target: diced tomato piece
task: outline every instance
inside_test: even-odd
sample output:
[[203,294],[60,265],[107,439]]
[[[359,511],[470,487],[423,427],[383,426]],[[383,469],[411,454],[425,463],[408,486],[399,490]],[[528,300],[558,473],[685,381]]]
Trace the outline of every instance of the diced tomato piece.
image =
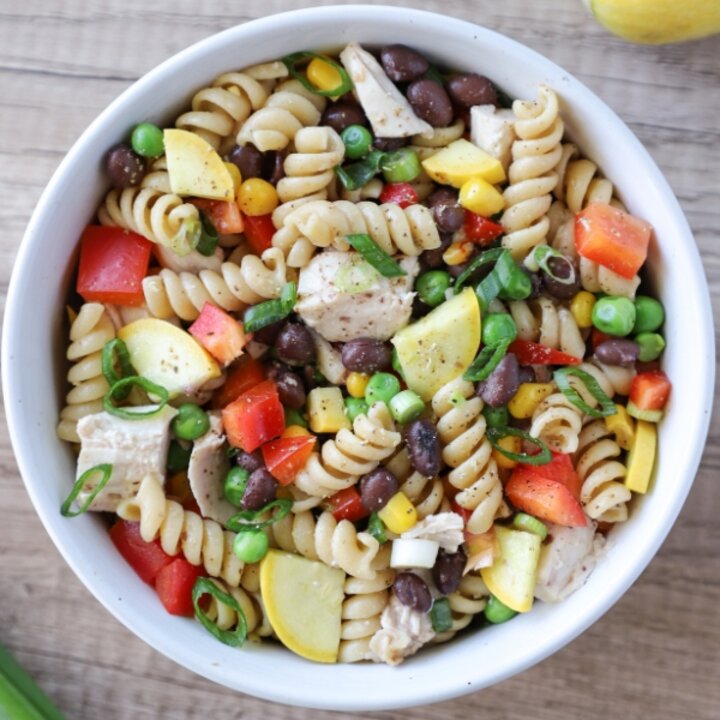
[[483,246],[489,245],[496,239],[502,235],[505,231],[503,226],[466,209],[465,213],[464,230],[466,239],[478,245]]
[[575,469],[570,455],[560,453],[552,452],[552,459],[550,463],[539,465],[519,464],[514,472],[522,471],[559,482],[565,486],[571,493],[576,500],[579,500],[581,487],[582,483],[578,474]]
[[364,506],[358,491],[354,486],[352,486],[338,492],[329,498],[328,502],[332,509],[332,513],[336,520],[346,519],[355,522],[370,515],[368,511]]
[[223,310],[206,301],[199,316],[188,329],[188,330],[209,353],[226,366],[242,354],[244,348],[252,336],[246,336],[242,325]]
[[147,542],[141,537],[139,523],[122,520],[118,520],[110,529],[109,533],[112,541],[120,553],[142,579],[149,584],[153,584],[159,572],[173,561],[173,557],[165,553],[160,546],[159,541]]
[[299,470],[305,465],[313,450],[316,440],[315,435],[299,435],[272,440],[262,446],[262,454],[268,471],[283,485],[288,485],[293,482]]
[[243,218],[236,201],[222,201],[200,198],[193,198],[189,201],[196,206],[208,218],[219,234],[224,235],[241,233],[244,228]]
[[246,391],[222,410],[222,423],[230,444],[247,452],[252,452],[267,442],[280,436],[285,428],[283,407],[280,401],[275,383],[268,379]]
[[602,332],[596,328],[593,328],[591,334],[591,344],[593,351],[601,344],[606,341],[612,339],[612,336]]
[[629,399],[639,410],[663,410],[667,401],[672,387],[668,376],[661,370],[651,370],[634,376],[629,393]]
[[255,216],[243,215],[245,237],[255,254],[261,255],[263,251],[271,247],[272,243],[272,238],[276,230],[270,214]]
[[184,558],[178,557],[159,571],[155,580],[155,586],[158,596],[168,613],[175,615],[188,616],[194,616],[194,611],[192,600],[192,589],[195,582],[203,571],[202,566],[194,566]]
[[517,339],[509,345],[508,351],[516,355],[520,364],[525,365],[533,364],[542,365],[576,365],[581,363],[582,359],[534,342]]
[[569,489],[559,481],[540,476],[522,469],[514,471],[505,487],[505,494],[516,508],[543,520],[565,526],[574,527],[583,527],[587,525],[587,519],[578,500],[573,495]]
[[389,183],[384,186],[378,201],[382,203],[390,203],[399,205],[402,209],[419,202],[418,194],[410,184],[405,182],[399,182],[397,183]]
[[83,233],[80,242],[80,255],[76,290],[86,302],[102,302],[126,305],[138,305],[144,302],[142,282],[147,273],[151,251],[152,243],[140,235],[116,227],[88,226]]
[[603,203],[592,203],[575,216],[575,244],[579,254],[608,268],[628,279],[633,278],[646,260],[652,227],[649,223],[610,205]]
[[238,398],[249,389],[258,385],[265,380],[265,372],[261,363],[246,353],[234,365],[228,372],[225,383],[213,394],[211,404],[214,409],[221,409]]

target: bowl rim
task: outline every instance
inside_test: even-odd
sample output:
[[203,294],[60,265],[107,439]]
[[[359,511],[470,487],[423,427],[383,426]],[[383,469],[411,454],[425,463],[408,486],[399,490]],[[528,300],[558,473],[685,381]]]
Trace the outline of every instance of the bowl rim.
[[503,680],[531,666],[552,654],[576,637],[597,620],[623,595],[652,559],[669,532],[683,505],[697,471],[710,422],[713,393],[707,393],[701,417],[696,424],[698,431],[693,452],[688,452],[687,473],[676,495],[676,506],[664,515],[664,525],[643,547],[643,559],[623,572],[613,591],[575,623],[522,653],[512,667],[484,668],[481,679],[474,669],[445,678],[437,685],[414,685],[410,695],[405,685],[399,684],[400,693],[384,686],[378,696],[359,689],[356,698],[344,699],[331,691],[326,698],[313,698],[313,688],[283,688],[280,693],[272,681],[260,686],[220,672],[189,651],[176,652],[171,641],[160,633],[148,636],[149,630],[123,605],[111,602],[107,589],[99,586],[90,567],[68,546],[53,511],[38,495],[28,462],[31,444],[20,432],[21,397],[17,380],[22,374],[12,361],[13,348],[22,334],[19,303],[20,288],[31,274],[29,263],[31,246],[39,242],[36,229],[42,218],[52,210],[52,205],[67,180],[68,171],[83,154],[89,138],[100,132],[133,96],[142,94],[161,78],[170,76],[181,66],[228,43],[236,43],[253,34],[280,24],[289,26],[316,21],[336,21],[340,11],[348,25],[372,12],[375,21],[394,20],[400,13],[413,23],[429,27],[438,22],[448,26],[448,33],[472,33],[490,43],[500,44],[514,52],[522,52],[544,67],[563,74],[579,93],[601,105],[652,172],[673,212],[679,232],[691,240],[684,249],[700,283],[693,289],[701,315],[699,322],[706,330],[702,339],[704,387],[714,386],[714,333],[709,292],[699,253],[680,205],[653,159],[621,119],[599,98],[567,71],[533,50],[499,33],[467,21],[422,10],[384,5],[333,5],[302,9],[270,15],[232,27],[203,39],[167,59],[130,86],[99,114],[73,145],[52,176],[33,213],[20,246],[9,285],[5,312],[2,351],[2,379],[9,434],[22,477],[37,514],[63,557],[90,592],[124,625],[142,640],[174,661],[197,673],[231,688],[268,700],[323,709],[360,711],[391,709],[450,699]]

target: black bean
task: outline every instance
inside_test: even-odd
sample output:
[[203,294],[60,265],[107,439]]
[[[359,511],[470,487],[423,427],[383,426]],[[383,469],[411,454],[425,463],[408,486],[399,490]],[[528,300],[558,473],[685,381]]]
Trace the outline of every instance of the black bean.
[[253,340],[269,346],[273,346],[277,338],[284,326],[285,322],[283,319],[277,322],[260,329],[253,333]]
[[432,605],[432,597],[429,589],[426,583],[416,574],[409,572],[402,572],[397,575],[393,584],[393,590],[400,603],[422,613],[428,613]]
[[306,394],[303,382],[299,375],[287,367],[279,363],[273,363],[268,372],[267,377],[275,382],[280,400],[283,405],[293,409],[298,410],[305,404],[306,398]]
[[527,383],[538,382],[542,382],[536,379],[537,377],[532,366],[520,366],[519,371],[518,379],[520,384]]
[[357,338],[344,344],[342,351],[342,360],[344,367],[351,371],[369,374],[389,369],[392,364],[392,351],[388,344],[373,338]]
[[276,185],[285,176],[284,165],[284,157],[282,153],[272,151],[265,154],[263,165],[263,178],[265,179],[273,185]]
[[497,407],[507,404],[517,390],[520,384],[519,364],[516,356],[512,353],[507,353],[486,380],[478,384],[477,395],[481,397],[483,401],[492,407]]
[[316,375],[316,370],[315,366],[311,365],[306,365],[302,370],[302,378],[307,392],[309,392],[313,389],[319,385]]
[[449,595],[457,589],[461,581],[467,558],[465,552],[461,549],[454,553],[448,553],[443,550],[439,551],[435,564],[432,569],[432,576],[438,590],[445,595]]
[[[531,366],[534,377],[528,382],[546,383],[552,381],[552,373],[550,368],[546,365],[541,365],[537,364]],[[521,369],[521,377],[522,375],[522,368]],[[521,382],[525,382],[523,379]]]
[[408,427],[405,438],[408,451],[412,465],[417,471],[426,477],[436,476],[442,468],[441,444],[436,426],[429,420],[425,419],[414,420]]
[[235,458],[236,464],[251,473],[261,468],[266,467],[260,450],[257,450],[251,453],[246,452],[240,449]]
[[370,512],[375,512],[381,510],[398,491],[399,484],[398,480],[393,473],[384,468],[378,468],[362,477],[359,482],[359,489],[362,505]]
[[446,127],[452,123],[454,113],[451,101],[447,93],[441,84],[431,79],[422,79],[413,81],[407,88],[406,96],[416,115],[434,127]]
[[551,275],[543,271],[542,274],[542,282],[545,289],[550,295],[559,299],[568,299],[574,296],[581,288],[581,282],[579,273],[569,258],[561,258],[553,257],[548,260],[548,266],[554,275],[565,280],[570,278],[572,272],[574,275],[574,280],[570,283],[560,281]]
[[457,205],[459,196],[458,191],[453,188],[443,186],[438,188],[429,195],[426,201],[428,207],[433,208],[439,205]]
[[315,357],[315,346],[312,336],[307,328],[303,325],[296,323],[287,322],[283,327],[278,336],[275,342],[275,348],[278,358],[283,362],[290,365],[305,365],[314,361]]
[[339,100],[338,102],[329,104],[322,116],[320,124],[332,127],[336,132],[341,133],[346,128],[351,125],[359,125],[368,126],[368,121],[361,107],[354,103]]
[[443,254],[452,242],[452,234],[442,233],[440,234],[441,244],[437,249],[423,251],[419,259],[425,268],[434,269],[444,267]]
[[242,510],[256,510],[260,509],[270,502],[275,499],[278,482],[270,473],[265,467],[256,470],[250,474],[241,503]]
[[601,362],[610,365],[630,366],[637,360],[640,350],[639,346],[635,341],[625,338],[613,338],[600,343],[595,349],[595,357]]
[[146,167],[143,158],[132,150],[130,146],[123,144],[118,144],[109,150],[105,158],[105,170],[112,185],[117,188],[125,188],[139,185],[146,173]]
[[373,141],[373,147],[378,150],[385,152],[391,152],[399,149],[403,147],[407,144],[409,139],[404,137],[393,138],[377,137]]
[[239,169],[243,180],[255,177],[262,177],[263,172],[263,153],[250,143],[244,146],[235,145],[228,155],[228,161],[236,165]]
[[465,211],[459,204],[457,192],[448,188],[441,188],[430,195],[427,200],[428,206],[432,208],[434,218],[439,230],[446,233],[453,233],[459,230],[463,226],[465,218]]
[[469,108],[476,105],[497,104],[497,96],[495,88],[492,82],[486,77],[473,73],[456,75],[447,82],[447,90],[453,101],[464,107]]
[[383,48],[380,55],[383,68],[390,79],[394,82],[409,82],[422,76],[429,69],[429,63],[424,57],[414,50],[402,44],[395,44]]

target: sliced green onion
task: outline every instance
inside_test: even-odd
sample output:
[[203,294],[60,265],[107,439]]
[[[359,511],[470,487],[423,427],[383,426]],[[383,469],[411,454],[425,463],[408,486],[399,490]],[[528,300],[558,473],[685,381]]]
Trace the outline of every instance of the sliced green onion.
[[169,247],[179,256],[185,256],[192,252],[197,246],[201,239],[203,230],[202,224],[198,218],[192,217],[187,217],[182,221],[178,230],[169,243]]
[[473,260],[468,266],[456,279],[454,285],[454,290],[455,294],[459,293],[466,282],[479,268],[491,262],[496,262],[502,253],[507,251],[502,248],[493,248],[482,253]]
[[358,259],[358,262],[352,262],[343,266],[339,271],[334,282],[334,283],[341,292],[349,294],[355,294],[364,292],[371,288],[376,282],[378,277],[378,272],[370,263],[365,260]]
[[344,237],[350,245],[363,256],[365,260],[377,270],[382,275],[386,277],[395,277],[406,276],[407,274],[385,251],[381,249],[369,235],[365,234],[349,234]]
[[506,354],[511,341],[509,340],[503,340],[495,345],[485,346],[464,374],[463,379],[476,382],[482,381],[488,378]]
[[184,444],[174,439],[170,443],[167,456],[167,470],[171,473],[175,473],[187,470],[192,452],[192,444]]
[[[196,618],[205,628],[209,632],[220,641],[232,647],[241,647],[247,638],[247,622],[243,611],[236,599],[221,589],[210,578],[202,577],[196,580],[192,590],[192,600]],[[219,602],[227,606],[236,612],[237,616],[236,628],[232,631],[219,628],[215,622],[209,618],[200,606],[199,601],[206,594],[212,595]]]
[[526,298],[532,293],[532,283],[530,279],[520,268],[514,260],[509,252],[505,251],[498,259],[493,272],[496,276],[501,286],[499,297],[506,300],[521,300]]
[[[606,395],[595,378],[590,374],[578,368],[572,367],[564,367],[554,372],[553,379],[566,398],[581,411],[593,417],[606,417],[617,413],[617,408],[610,398]],[[570,376],[574,376],[581,380],[587,389],[600,405],[599,409],[590,407],[570,384]]]
[[[547,245],[537,245],[525,258],[523,263],[528,270],[535,272],[541,269],[556,281],[560,283],[569,285],[575,283],[575,269],[573,264],[566,255]],[[566,266],[569,272],[566,276],[562,276],[552,269],[550,263],[551,259],[558,259]]]
[[212,256],[217,246],[219,237],[218,232],[208,217],[204,213],[200,212],[201,229],[200,236],[195,248],[197,252],[204,256]]
[[370,516],[368,523],[368,532],[381,544],[382,544],[388,541],[385,524],[376,512],[373,512]]
[[422,167],[419,159],[415,151],[408,147],[405,147],[393,152],[387,153],[383,159],[380,165],[385,180],[389,183],[395,183],[410,182],[416,179],[422,173]]
[[284,285],[281,292],[280,298],[265,301],[247,309],[244,315],[243,322],[244,329],[246,333],[254,332],[274,323],[284,319],[293,312],[297,294],[297,285],[293,281]]
[[425,405],[422,399],[412,390],[406,389],[393,396],[389,403],[389,407],[391,414],[395,421],[401,424],[405,424],[420,417],[425,409]]
[[430,616],[432,628],[437,634],[451,629],[453,623],[452,612],[447,598],[437,598],[433,603],[430,612]]
[[494,428],[507,426],[509,419],[509,414],[506,406],[493,407],[487,404],[482,408],[482,413],[486,420],[488,427]]
[[539,536],[544,541],[548,534],[548,530],[545,524],[533,516],[519,511],[513,518],[512,525],[516,529],[532,533]]
[[[326,97],[337,97],[343,95],[351,90],[353,86],[350,78],[344,67],[328,56],[307,51],[301,51],[285,56],[282,60],[291,76],[296,79],[308,90],[316,94]],[[298,70],[298,65],[317,58],[322,60],[330,65],[340,74],[341,82],[337,87],[326,90],[319,89],[310,82],[305,75]]]
[[335,167],[335,171],[344,188],[350,191],[358,190],[363,187],[379,173],[381,164],[386,154],[383,151],[373,150],[362,160],[342,166],[339,165]]
[[[277,499],[268,503],[261,509],[254,511],[242,511],[232,516],[226,523],[226,527],[233,532],[242,532],[248,530],[260,530],[271,525],[287,516],[292,509],[293,501],[288,499]],[[266,520],[257,520],[269,511],[270,517]]]
[[[142,376],[133,375],[119,380],[113,384],[103,398],[103,407],[106,412],[124,419],[143,419],[155,416],[168,404],[169,392],[163,387]],[[159,404],[152,410],[140,411],[116,406],[113,401],[127,395],[125,389],[134,385],[139,387],[149,394],[159,397]]]
[[484,609],[484,614],[487,621],[494,624],[504,623],[517,615],[517,612],[513,610],[497,599],[497,598],[491,594]]
[[[97,465],[85,471],[77,480],[74,484],[71,493],[63,503],[60,510],[62,516],[67,517],[75,517],[86,512],[95,498],[103,489],[111,477],[113,466],[105,463]],[[90,494],[82,505],[75,511],[69,510],[72,504],[88,482],[91,476],[100,472],[102,476]]]
[[475,289],[482,313],[487,313],[489,309],[491,302],[498,297],[502,289],[502,286],[496,273],[492,271],[477,285]]
[[[102,372],[109,386],[113,386],[117,381],[125,377],[131,376],[136,374],[132,366],[126,344],[119,338],[115,338],[105,343],[103,347],[101,357],[101,364]],[[132,387],[127,387],[121,394],[114,396],[119,400],[127,399]],[[119,366],[120,374],[115,371],[116,364]]]
[[644,410],[639,408],[636,404],[631,401],[629,401],[626,408],[629,415],[639,420],[656,423],[662,419],[664,411],[662,409],[654,410]]
[[[533,437],[526,431],[513,427],[487,428],[486,436],[493,447],[495,449],[503,455],[513,461],[530,465],[542,465],[551,462],[552,458],[552,454],[546,445],[538,438]],[[540,449],[539,453],[532,455],[525,453],[514,453],[502,447],[499,443],[499,440],[507,436],[516,436],[536,446]]]

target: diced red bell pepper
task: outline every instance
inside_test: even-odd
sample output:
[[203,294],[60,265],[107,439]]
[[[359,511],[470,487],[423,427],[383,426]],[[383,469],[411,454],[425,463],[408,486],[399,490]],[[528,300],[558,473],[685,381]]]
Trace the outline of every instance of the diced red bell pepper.
[[575,216],[575,244],[579,254],[608,268],[628,279],[633,278],[646,260],[652,227],[649,223],[610,205],[603,203],[592,203]]
[[332,513],[335,519],[339,521],[345,519],[355,522],[368,516],[369,513],[362,503],[361,497],[357,489],[352,486],[336,493],[328,499],[329,504],[332,509]]
[[173,561],[173,557],[164,552],[160,546],[159,541],[147,542],[141,537],[139,523],[122,520],[117,520],[109,532],[111,539],[120,553],[142,579],[149,584],[153,584],[159,572]]
[[464,232],[466,239],[480,246],[485,246],[490,244],[504,233],[505,231],[503,226],[473,212],[465,210]]
[[579,502],[562,482],[537,475],[522,468],[515,470],[505,486],[505,494],[512,504],[518,509],[546,521],[569,527],[583,527],[587,525],[587,519]]
[[280,401],[275,383],[268,379],[248,390],[222,410],[222,423],[230,444],[247,452],[252,452],[267,442],[280,436],[285,428],[283,407]]
[[312,453],[316,440],[315,435],[302,435],[291,437],[285,437],[270,441],[262,446],[262,454],[268,471],[283,485],[288,485],[293,482],[298,472],[306,463]]
[[194,336],[205,349],[225,366],[241,355],[245,346],[252,336],[246,336],[242,325],[223,310],[206,301],[199,316],[188,329],[189,333]]
[[219,234],[224,235],[241,233],[244,228],[243,218],[236,201],[223,201],[200,198],[193,198],[189,201],[196,206],[201,212],[205,214]]
[[397,183],[389,183],[384,186],[378,201],[382,203],[390,203],[395,204],[402,208],[405,208],[419,202],[418,194],[410,184],[405,182],[399,182]]
[[152,243],[140,235],[116,227],[88,226],[84,231],[80,241],[80,255],[76,289],[86,302],[102,302],[126,305],[138,305],[144,302],[142,282],[147,273],[151,251]]
[[213,395],[211,402],[212,409],[221,409],[240,397],[246,391],[262,383],[265,379],[265,372],[262,364],[248,354],[244,354],[228,372],[225,382]]
[[272,220],[271,214],[255,216],[251,216],[243,214],[244,230],[245,237],[255,254],[261,255],[263,251],[272,246],[272,238],[276,230]]
[[641,373],[634,377],[630,388],[629,399],[637,408],[643,411],[662,410],[665,406],[671,390],[671,383],[667,375],[661,370],[653,370]]
[[520,364],[525,365],[533,364],[542,365],[576,365],[581,363],[582,359],[548,347],[544,345],[526,340],[517,339],[512,342],[508,348],[508,352],[515,354]]
[[579,500],[582,483],[578,474],[575,469],[570,455],[560,453],[552,452],[552,458],[551,462],[541,465],[519,464],[513,472],[524,472],[560,482],[568,489],[576,500]]
[[203,568],[199,566],[194,566],[184,558],[178,557],[159,571],[155,581],[156,592],[165,608],[170,614],[184,616],[194,616],[194,610],[192,599],[192,588],[198,577],[203,574]]

